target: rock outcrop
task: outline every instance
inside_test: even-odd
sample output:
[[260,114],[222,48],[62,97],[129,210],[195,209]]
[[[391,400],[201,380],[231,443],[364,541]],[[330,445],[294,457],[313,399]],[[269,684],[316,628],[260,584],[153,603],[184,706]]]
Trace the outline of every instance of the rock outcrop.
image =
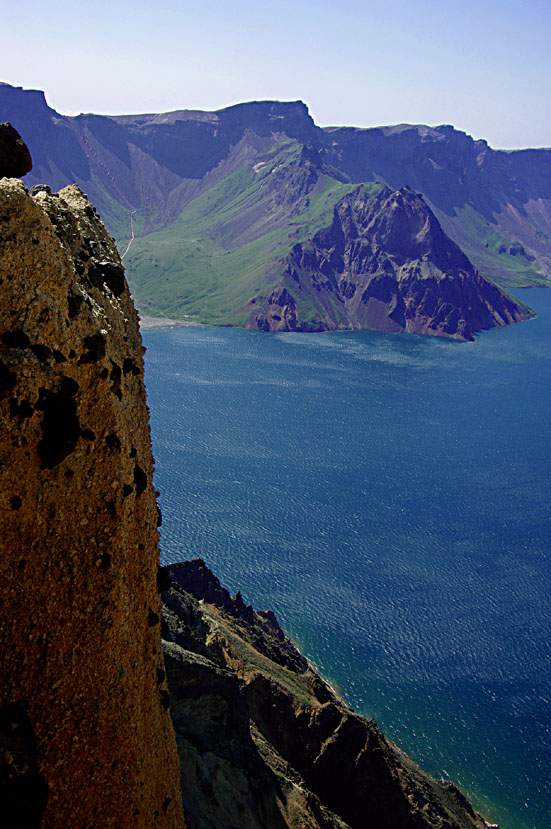
[[200,559],[168,566],[173,586],[163,594],[163,636],[171,704],[181,763],[183,804],[190,829],[255,829],[259,827],[305,829],[364,829],[484,829],[487,825],[453,784],[433,781],[383,735],[373,720],[369,721],[353,712],[285,637],[273,613],[255,611],[238,595],[233,599]]
[[22,177],[31,171],[32,167],[32,161],[28,149],[18,133],[10,123],[6,122],[0,125],[0,177]]
[[0,557],[0,636],[2,659],[0,699],[0,823],[10,829],[75,827],[183,827],[178,768],[160,640],[160,601],[156,584],[158,563],[157,505],[152,483],[153,466],[143,379],[142,348],[135,312],[115,245],[79,187],[70,185],[55,196],[44,186],[29,192],[19,179],[0,180],[0,417],[3,438],[0,447],[0,499],[2,515],[2,553]]
[[[530,318],[534,314],[480,274],[461,250],[444,232],[422,196],[405,187],[393,192],[386,186],[373,196],[361,186],[336,204],[331,225],[315,234],[311,239],[295,245],[284,264],[285,278],[282,287],[266,296],[255,296],[246,307],[251,312],[246,327],[264,330],[334,330],[340,328],[358,328],[390,333],[406,332],[472,340],[476,332]],[[296,312],[299,303],[316,312],[305,320]]]

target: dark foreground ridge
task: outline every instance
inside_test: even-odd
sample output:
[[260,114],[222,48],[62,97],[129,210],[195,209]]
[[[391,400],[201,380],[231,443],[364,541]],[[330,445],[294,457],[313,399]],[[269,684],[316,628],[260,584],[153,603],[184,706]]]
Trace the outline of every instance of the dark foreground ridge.
[[172,587],[163,594],[163,646],[171,700],[171,710],[181,762],[183,804],[190,829],[245,827],[300,827],[398,829],[475,829],[489,826],[452,783],[432,780],[382,734],[375,722],[356,715],[312,667],[285,636],[273,614],[247,606],[239,593],[233,599],[201,559],[168,566]]

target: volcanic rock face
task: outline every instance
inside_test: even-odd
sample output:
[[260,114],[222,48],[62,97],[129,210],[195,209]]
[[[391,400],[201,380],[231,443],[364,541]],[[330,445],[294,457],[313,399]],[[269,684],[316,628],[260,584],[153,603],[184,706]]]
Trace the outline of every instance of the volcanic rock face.
[[[247,327],[265,330],[331,330],[344,327],[361,328],[390,333],[403,332],[450,337],[461,340],[472,340],[475,332],[529,318],[532,314],[493,284],[481,276],[458,246],[447,236],[422,197],[406,187],[393,192],[386,186],[373,196],[362,186],[344,197],[335,207],[332,224],[314,235],[310,241],[296,244],[287,260],[285,287],[267,297],[255,297],[249,305],[251,312]],[[298,298],[318,312],[309,322],[302,321],[296,312]]]
[[272,613],[254,611],[239,594],[233,599],[201,560],[169,565],[173,586],[164,596],[163,623],[165,659],[182,771],[182,795],[190,829],[277,828],[338,829],[371,827],[385,829],[485,829],[486,824],[455,786],[432,780],[385,738],[375,723],[353,713],[286,638]]
[[30,194],[18,179],[0,181],[0,416],[3,437],[0,447],[0,491],[2,518],[0,637],[2,645],[2,681],[0,685],[0,763],[2,824],[11,827],[37,826],[42,815],[41,827],[183,827],[177,764],[160,643],[160,606],[156,583],[158,561],[157,508],[152,483],[152,460],[143,380],[142,349],[137,320],[116,248],[80,188],[71,185],[56,196],[39,186]]

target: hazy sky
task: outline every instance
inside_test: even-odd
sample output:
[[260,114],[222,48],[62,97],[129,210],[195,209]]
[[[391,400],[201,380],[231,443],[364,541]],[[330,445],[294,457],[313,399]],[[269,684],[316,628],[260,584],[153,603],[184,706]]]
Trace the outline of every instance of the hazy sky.
[[305,100],[317,124],[367,126],[398,123],[451,124],[497,147],[551,146],[551,0],[331,0],[281,0],[268,6],[251,0],[150,0],[39,0],[17,0],[2,16],[1,80],[27,88],[45,89],[49,104],[63,114],[156,112],[184,108],[215,109],[250,99]]

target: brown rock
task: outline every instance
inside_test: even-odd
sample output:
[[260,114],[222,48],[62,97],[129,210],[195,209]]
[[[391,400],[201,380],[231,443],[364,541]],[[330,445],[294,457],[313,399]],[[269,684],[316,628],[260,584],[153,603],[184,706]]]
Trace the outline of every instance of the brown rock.
[[[153,467],[143,381],[142,348],[137,321],[116,248],[96,213],[77,186],[67,187],[56,196],[40,188],[32,198],[22,183],[13,179],[0,181],[0,416],[3,438],[0,448],[0,508],[3,515],[0,564],[0,639],[2,650],[0,713],[24,710],[30,738],[22,745],[36,767],[22,782],[35,793],[36,810],[43,811],[41,827],[183,827],[174,736],[169,717],[160,642],[160,601],[156,583],[158,560],[157,508],[152,483]],[[26,795],[13,799],[14,827],[28,825]],[[10,776],[5,762],[0,777]]]

